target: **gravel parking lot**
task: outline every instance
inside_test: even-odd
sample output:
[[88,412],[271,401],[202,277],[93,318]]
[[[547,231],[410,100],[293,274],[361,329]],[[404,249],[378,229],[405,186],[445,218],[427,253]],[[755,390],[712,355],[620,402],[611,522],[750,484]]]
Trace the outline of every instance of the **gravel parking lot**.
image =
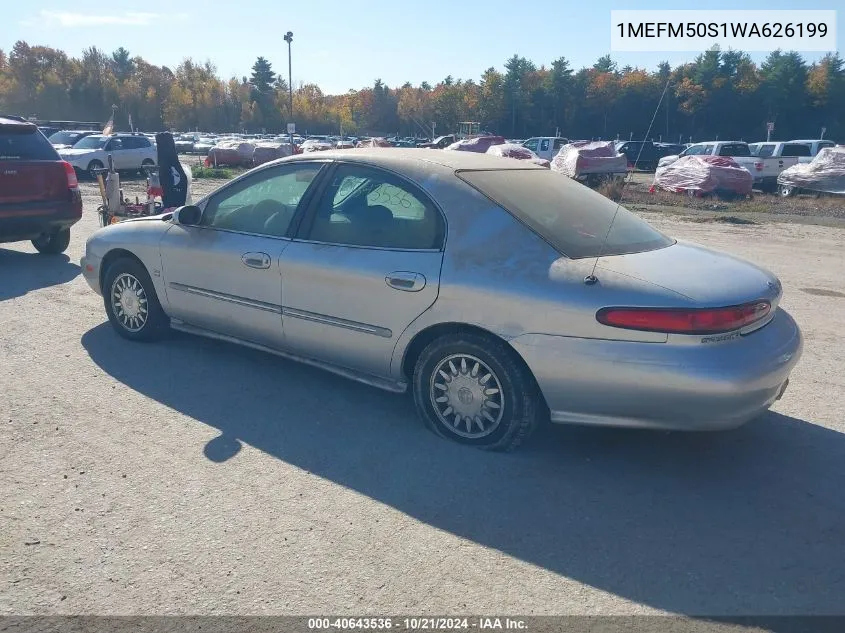
[[131,344],[111,332],[99,297],[90,292],[77,267],[85,239],[97,226],[95,189],[88,183],[84,220],[75,227],[67,256],[40,257],[28,243],[0,246],[0,484],[4,493],[0,505],[0,614],[402,614],[406,613],[593,614],[841,614],[845,603],[845,336],[845,229],[801,224],[736,224],[644,214],[664,232],[749,258],[777,272],[785,286],[783,306],[794,314],[806,335],[805,352],[787,391],[772,412],[736,431],[707,434],[677,434],[568,427],[543,428],[520,452],[504,455],[469,450],[434,437],[415,419],[410,398],[381,392],[293,362],[213,341],[175,334],[161,345]]

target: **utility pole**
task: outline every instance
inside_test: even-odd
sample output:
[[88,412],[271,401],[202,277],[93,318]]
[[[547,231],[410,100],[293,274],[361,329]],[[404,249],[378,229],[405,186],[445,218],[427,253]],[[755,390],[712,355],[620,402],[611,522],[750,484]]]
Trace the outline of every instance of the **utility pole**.
[[[290,120],[289,123],[293,123],[293,110],[292,87],[292,72],[291,49],[293,34],[290,30],[285,34],[284,39],[288,44],[289,72],[289,116]],[[294,150],[293,132],[289,127],[289,137],[291,148],[291,154]]]

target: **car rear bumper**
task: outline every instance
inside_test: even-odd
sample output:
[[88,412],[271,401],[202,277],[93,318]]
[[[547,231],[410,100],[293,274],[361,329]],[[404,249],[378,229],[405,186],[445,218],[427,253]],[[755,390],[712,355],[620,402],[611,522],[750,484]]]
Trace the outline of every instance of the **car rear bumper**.
[[764,327],[738,340],[715,344],[683,345],[594,340],[535,334],[522,335],[510,341],[532,370],[549,407],[552,422],[678,430],[712,430],[737,427],[762,413],[782,395],[790,373],[802,354],[803,340],[798,326],[788,313],[779,308],[774,318]]
[[56,202],[16,205],[16,206],[0,204],[0,242],[13,242],[33,239],[44,233],[56,231],[68,228],[80,220],[82,216],[82,203],[80,198],[76,200],[70,200],[66,202]]

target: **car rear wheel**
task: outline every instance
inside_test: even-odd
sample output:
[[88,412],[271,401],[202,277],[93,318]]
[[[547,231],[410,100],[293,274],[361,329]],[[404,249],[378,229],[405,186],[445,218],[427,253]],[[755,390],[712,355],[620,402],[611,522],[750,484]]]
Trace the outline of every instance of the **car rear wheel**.
[[159,302],[150,277],[143,265],[136,260],[126,257],[115,260],[106,270],[103,286],[103,294],[105,307],[109,320],[119,335],[127,339],[139,341],[150,341],[161,337],[167,328],[168,320]]
[[88,165],[87,169],[87,173],[89,177],[93,180],[97,180],[97,170],[100,170],[104,168],[104,166],[102,162],[98,160],[92,160]]
[[796,191],[795,187],[790,186],[786,185],[779,185],[778,190],[781,197],[790,197],[795,195]]
[[63,252],[67,249],[70,239],[70,228],[49,233],[45,233],[32,240],[33,245],[40,254],[58,254]]
[[473,333],[442,336],[429,344],[421,353],[416,363],[413,376],[413,394],[417,411],[427,427],[439,435],[457,442],[488,450],[506,451],[513,450],[529,437],[537,425],[541,408],[541,397],[532,376],[517,360],[514,353],[501,340]]

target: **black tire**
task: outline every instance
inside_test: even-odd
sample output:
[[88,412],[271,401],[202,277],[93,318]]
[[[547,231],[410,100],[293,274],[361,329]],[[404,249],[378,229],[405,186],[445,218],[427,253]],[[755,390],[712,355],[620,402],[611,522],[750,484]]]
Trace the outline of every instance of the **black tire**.
[[146,176],[147,170],[155,167],[155,162],[150,159],[144,159],[142,162],[141,167],[139,171],[141,175]]
[[[167,330],[169,321],[160,304],[150,277],[144,266],[137,260],[127,257],[121,257],[110,264],[104,275],[102,289],[105,309],[110,322],[119,335],[130,340],[147,342],[161,338]],[[143,323],[138,323],[143,319],[139,316],[133,322],[122,311],[118,313],[119,300],[115,297],[122,285],[128,287],[127,294],[134,294],[138,299],[137,306],[133,305],[133,311],[144,316]],[[136,287],[135,282],[143,290],[143,296],[131,292]],[[142,313],[144,303],[146,307],[146,314]]]
[[88,165],[86,170],[88,177],[95,181],[97,180],[97,174],[95,170],[103,169],[104,167],[103,163],[98,160],[92,160]]
[[68,247],[70,240],[70,228],[50,233],[45,233],[31,241],[33,245],[40,254],[58,254],[64,252]]
[[[428,344],[418,358],[414,369],[412,384],[414,400],[418,414],[429,429],[442,437],[464,444],[487,450],[509,451],[518,447],[537,427],[543,407],[540,393],[533,378],[506,343],[494,337],[469,332],[443,336]],[[444,380],[438,377],[441,363],[455,356],[471,357],[487,366],[478,370],[476,380],[481,386],[485,403],[494,400],[493,405],[485,404],[477,408],[501,416],[496,423],[477,415],[475,420],[467,421],[469,417],[461,417],[461,422],[443,422],[452,415],[440,416],[451,408],[451,402],[437,405],[432,393],[440,393]],[[468,382],[475,368],[473,360],[469,360],[464,367],[459,360],[452,360],[458,373],[454,377]],[[458,407],[471,406],[476,400],[472,397],[466,399],[459,393],[471,391],[462,387],[455,395],[460,401]],[[501,388],[501,393],[487,398],[488,388],[496,380]],[[483,374],[489,369],[494,376],[484,383]],[[490,427],[485,433],[483,424]],[[437,381],[441,381],[441,387],[436,387]],[[482,427],[480,431],[475,430],[477,425]],[[495,409],[488,408],[498,403]],[[437,407],[446,407],[444,412]]]

